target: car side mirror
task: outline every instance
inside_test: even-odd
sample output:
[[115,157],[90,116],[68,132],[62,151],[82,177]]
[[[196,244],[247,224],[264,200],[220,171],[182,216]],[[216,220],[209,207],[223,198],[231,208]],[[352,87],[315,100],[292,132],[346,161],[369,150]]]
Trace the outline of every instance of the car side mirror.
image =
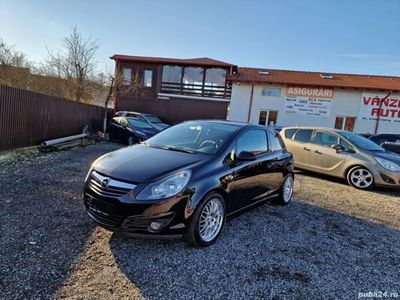
[[239,154],[237,159],[239,162],[244,161],[252,161],[256,160],[256,156],[252,153],[248,151],[241,151]]
[[337,153],[344,151],[344,147],[343,146],[339,144],[334,144],[336,145],[332,145],[331,148],[335,150],[336,150]]

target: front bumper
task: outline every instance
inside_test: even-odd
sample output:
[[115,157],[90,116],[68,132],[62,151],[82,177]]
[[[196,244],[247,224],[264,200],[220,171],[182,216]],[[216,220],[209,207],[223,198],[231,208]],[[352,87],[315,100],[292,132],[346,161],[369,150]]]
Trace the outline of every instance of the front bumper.
[[181,236],[186,231],[187,225],[187,221],[185,218],[185,210],[190,197],[189,195],[183,196],[178,196],[157,202],[148,203],[127,201],[129,195],[117,195],[111,196],[92,188],[88,182],[85,183],[83,198],[87,215],[99,225],[109,230],[125,233],[134,236],[169,236],[174,237]]
[[373,173],[374,177],[375,185],[380,186],[398,188],[400,188],[400,172],[395,172],[385,169],[380,166],[379,167],[375,169]]

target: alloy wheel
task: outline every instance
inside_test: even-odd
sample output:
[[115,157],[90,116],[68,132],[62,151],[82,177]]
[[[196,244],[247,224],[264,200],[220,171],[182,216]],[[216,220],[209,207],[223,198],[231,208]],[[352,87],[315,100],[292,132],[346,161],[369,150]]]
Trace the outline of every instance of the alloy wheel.
[[370,171],[364,168],[359,168],[351,172],[350,176],[350,180],[353,185],[358,188],[362,189],[366,189],[370,187],[373,183],[373,177]]
[[206,242],[212,241],[218,235],[221,230],[223,224],[224,216],[224,208],[223,204],[219,198],[212,198],[204,207],[200,215],[199,224],[199,233],[201,238]]
[[293,194],[293,178],[292,176],[288,176],[285,180],[283,187],[283,199],[286,203],[290,201]]

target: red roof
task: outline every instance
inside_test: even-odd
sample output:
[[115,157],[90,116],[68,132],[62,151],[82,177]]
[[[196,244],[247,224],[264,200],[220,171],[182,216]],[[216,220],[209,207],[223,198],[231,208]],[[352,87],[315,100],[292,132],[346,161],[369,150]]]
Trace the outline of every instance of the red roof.
[[199,58],[185,59],[168,58],[154,57],[131,56],[125,55],[114,55],[110,58],[116,61],[142,62],[147,63],[168,64],[191,65],[201,66],[224,67],[235,67],[234,65],[206,57]]
[[[316,72],[280,70],[272,69],[248,68],[239,67],[237,73],[228,76],[228,80],[235,82],[246,82],[263,83],[280,84],[295,85],[318,86],[330,87],[351,88],[356,88],[386,90],[400,91],[400,77],[388,76],[364,75],[348,74]],[[334,78],[328,79],[324,78],[320,75],[330,75]],[[268,74],[261,75],[259,71],[268,72]]]

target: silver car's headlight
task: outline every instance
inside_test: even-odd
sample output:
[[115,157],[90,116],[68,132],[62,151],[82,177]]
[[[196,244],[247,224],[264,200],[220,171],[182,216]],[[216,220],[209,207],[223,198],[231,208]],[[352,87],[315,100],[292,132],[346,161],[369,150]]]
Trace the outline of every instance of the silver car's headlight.
[[400,166],[394,162],[391,161],[380,157],[375,157],[375,159],[379,164],[381,166],[386,169],[391,171],[400,172]]
[[189,181],[191,174],[190,170],[185,170],[173,174],[167,177],[155,182],[151,183],[142,190],[136,197],[136,199],[141,200],[153,200],[167,198],[174,196],[181,192],[186,186]]

